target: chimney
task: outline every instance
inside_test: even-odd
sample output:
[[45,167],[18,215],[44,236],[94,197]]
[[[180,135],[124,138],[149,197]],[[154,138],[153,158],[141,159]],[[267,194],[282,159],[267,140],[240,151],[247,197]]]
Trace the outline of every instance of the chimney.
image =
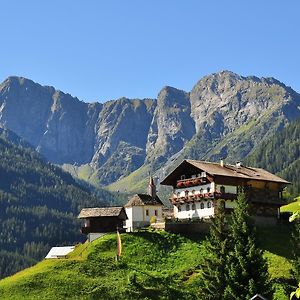
[[223,167],[224,167],[224,162],[222,158],[220,161],[220,166]]
[[156,186],[155,184],[152,176],[150,176],[149,184],[148,189],[148,194],[153,198],[157,197],[156,196]]
[[242,162],[238,161],[237,163],[236,161],[236,168],[241,168],[242,166]]

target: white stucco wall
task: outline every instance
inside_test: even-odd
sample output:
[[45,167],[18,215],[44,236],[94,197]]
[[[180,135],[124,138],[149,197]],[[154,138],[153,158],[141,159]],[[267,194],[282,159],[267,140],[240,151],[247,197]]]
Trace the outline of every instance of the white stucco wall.
[[[214,215],[214,212],[213,201],[202,201],[200,202],[195,203],[195,207],[194,211],[192,208],[192,203],[189,204],[189,210],[185,209],[187,204],[182,204],[180,205],[181,211],[179,211],[177,206],[174,206],[174,214],[175,218],[181,219],[198,218],[208,218]],[[204,208],[202,210],[200,207],[202,202],[204,204]],[[208,203],[210,202],[211,206],[212,207],[208,208]]]
[[228,200],[226,200],[225,203],[225,208],[233,208],[233,210],[236,206],[236,201]]
[[[210,193],[216,192],[215,191],[215,184],[213,181],[212,183],[196,186],[189,187],[179,188],[174,189],[174,193],[176,196],[179,192],[179,197],[185,197],[185,194],[187,190],[189,193],[189,195],[193,195],[193,190],[195,195],[200,193],[204,194],[208,192],[207,189],[210,188]],[[201,193],[200,190],[200,189],[203,189]]]
[[133,221],[132,213],[133,209],[132,211],[132,207],[125,207],[125,211],[127,215],[128,218],[125,223],[126,225],[125,224],[126,230],[127,232],[131,232],[133,228],[132,219]]
[[[150,226],[150,221],[151,217],[155,216],[155,210],[157,211],[157,215],[156,218],[158,219],[162,219],[162,207],[161,205],[153,206],[137,206],[129,207],[125,208],[128,219],[127,221],[126,219],[126,231],[130,232],[134,230],[135,228],[134,222],[147,222]],[[146,213],[146,212],[148,209],[148,217]]]

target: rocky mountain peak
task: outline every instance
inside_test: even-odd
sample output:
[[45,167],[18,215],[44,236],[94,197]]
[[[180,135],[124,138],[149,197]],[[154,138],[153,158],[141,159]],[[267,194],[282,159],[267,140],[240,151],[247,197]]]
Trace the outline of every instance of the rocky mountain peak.
[[274,78],[260,78],[253,76],[244,77],[230,71],[225,70],[204,77],[197,82],[190,93],[167,85],[161,89],[156,99],[129,99],[125,97],[103,103],[85,103],[76,98],[47,86],[42,86],[26,78],[11,76],[0,85],[0,127],[8,128],[30,143],[52,162],[60,164],[67,163],[79,166],[88,165],[96,172],[96,176],[103,185],[111,183],[144,165],[150,165],[157,170],[172,157],[180,153],[188,158],[216,160],[220,156],[239,159],[251,152],[259,143],[273,132],[282,128],[300,116],[300,95]]

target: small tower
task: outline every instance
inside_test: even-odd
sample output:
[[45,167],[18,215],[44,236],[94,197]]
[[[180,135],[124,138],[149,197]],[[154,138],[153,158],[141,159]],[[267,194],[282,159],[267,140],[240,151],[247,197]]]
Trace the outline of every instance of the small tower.
[[153,198],[157,197],[156,196],[156,186],[155,184],[152,176],[150,176],[150,178],[148,188],[148,194]]

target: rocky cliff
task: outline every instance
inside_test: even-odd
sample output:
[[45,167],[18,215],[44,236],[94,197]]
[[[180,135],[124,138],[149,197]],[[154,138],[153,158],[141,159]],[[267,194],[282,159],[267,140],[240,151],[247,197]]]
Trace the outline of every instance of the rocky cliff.
[[189,93],[170,87],[164,87],[159,93],[157,99],[131,99],[123,98],[102,103],[85,103],[52,87],[42,86],[27,79],[11,76],[0,85],[0,126],[8,128],[27,141],[52,162],[59,164],[70,164],[79,169],[87,164],[100,184],[106,185],[121,179],[141,167],[154,171],[164,166],[165,171],[185,157],[200,159],[218,160],[222,157],[230,161],[243,159],[264,140],[296,119],[300,117],[300,95],[280,82],[272,78],[243,77],[229,71],[223,71],[202,78]]

